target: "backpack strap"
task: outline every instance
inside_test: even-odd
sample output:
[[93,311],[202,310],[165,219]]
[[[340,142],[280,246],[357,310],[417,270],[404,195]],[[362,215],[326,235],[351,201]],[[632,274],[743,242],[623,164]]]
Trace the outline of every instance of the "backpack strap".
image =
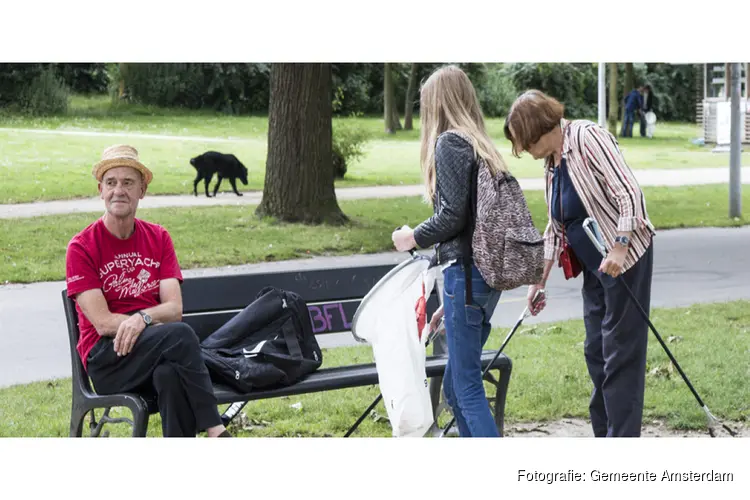
[[465,280],[466,285],[465,292],[466,295],[465,300],[466,305],[473,305],[472,277],[473,253],[472,242],[473,234],[475,229],[477,213],[476,214],[477,200],[478,176],[479,164],[476,169],[472,168],[471,179],[469,190],[468,205],[468,209],[469,219],[464,231],[465,236],[464,241],[463,261]]
[[303,359],[303,355],[296,332],[291,324],[293,321],[286,321],[282,327],[283,335],[286,343],[290,354],[293,358],[301,360]]
[[[473,256],[472,239],[475,226],[478,182],[478,178],[479,162],[482,158],[476,157],[476,150],[475,152],[475,161],[478,165],[474,169],[472,165],[472,171],[470,177],[469,196],[467,202],[467,212],[469,218],[463,232],[464,238],[462,253],[462,263],[464,271],[465,285],[465,301],[466,305],[473,305],[472,274]],[[453,134],[467,141],[473,147],[472,143],[469,137],[461,131],[454,129],[449,129],[441,134]]]

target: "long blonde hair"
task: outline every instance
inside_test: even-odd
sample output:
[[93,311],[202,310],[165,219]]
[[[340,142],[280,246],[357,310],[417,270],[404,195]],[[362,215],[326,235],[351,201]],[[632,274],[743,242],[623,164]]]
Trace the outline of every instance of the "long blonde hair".
[[487,134],[481,108],[474,87],[465,73],[457,66],[445,66],[438,69],[425,81],[420,90],[421,154],[421,164],[426,190],[425,199],[433,204],[436,187],[435,147],[438,136],[445,131],[453,129],[461,132],[470,138],[476,155],[485,161],[493,175],[501,171],[507,172],[507,167],[496,147]]

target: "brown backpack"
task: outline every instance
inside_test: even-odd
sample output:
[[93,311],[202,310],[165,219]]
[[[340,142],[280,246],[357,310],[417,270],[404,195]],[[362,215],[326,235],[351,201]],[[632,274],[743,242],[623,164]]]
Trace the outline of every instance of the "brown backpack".
[[[525,198],[518,182],[510,173],[500,172],[494,177],[482,157],[477,157],[478,167],[472,179],[470,202],[473,224],[469,224],[469,231],[473,230],[471,248],[463,254],[470,265],[472,255],[475,264],[483,278],[491,288],[502,291],[511,290],[524,285],[538,284],[542,279],[544,263],[544,244],[543,237],[535,227]],[[450,130],[444,133],[452,133],[471,143],[470,139],[460,131]],[[469,289],[466,297],[471,297]],[[471,282],[468,276],[467,284]]]

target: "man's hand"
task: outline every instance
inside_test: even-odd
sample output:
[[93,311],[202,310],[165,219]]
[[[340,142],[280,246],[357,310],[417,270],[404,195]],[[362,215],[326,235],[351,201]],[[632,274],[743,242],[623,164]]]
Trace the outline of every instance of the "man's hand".
[[405,251],[409,251],[417,246],[416,242],[414,238],[414,232],[412,228],[405,227],[397,230],[392,233],[392,240],[396,249],[401,252]]
[[114,342],[114,349],[118,356],[124,356],[130,353],[138,337],[146,327],[146,324],[141,315],[136,313],[132,315],[120,324],[117,331]]
[[628,249],[619,245],[615,245],[613,248],[602,262],[599,269],[600,272],[607,274],[615,278],[622,274],[624,264]]

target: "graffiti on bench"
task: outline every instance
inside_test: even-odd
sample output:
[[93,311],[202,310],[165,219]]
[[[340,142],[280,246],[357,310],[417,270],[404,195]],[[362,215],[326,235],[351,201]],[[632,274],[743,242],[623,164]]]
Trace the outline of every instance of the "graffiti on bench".
[[[308,310],[312,325],[314,334],[342,332],[351,331],[352,321],[357,309],[361,302],[358,299],[353,301],[335,302],[313,305],[308,304]],[[437,296],[434,292],[427,301],[427,313],[429,318],[439,306]]]
[[305,282],[303,286],[313,290],[335,290],[345,286],[349,287],[364,283],[367,290],[373,287],[376,282],[383,276],[379,276],[362,277],[354,274],[345,278],[331,279],[321,278],[313,279],[309,279],[305,273],[297,273],[294,278],[296,283],[301,283]]
[[338,302],[316,305],[308,305],[308,309],[313,329],[313,333],[317,334],[321,333],[347,331],[351,330],[351,321],[360,302],[356,301],[354,302]]

